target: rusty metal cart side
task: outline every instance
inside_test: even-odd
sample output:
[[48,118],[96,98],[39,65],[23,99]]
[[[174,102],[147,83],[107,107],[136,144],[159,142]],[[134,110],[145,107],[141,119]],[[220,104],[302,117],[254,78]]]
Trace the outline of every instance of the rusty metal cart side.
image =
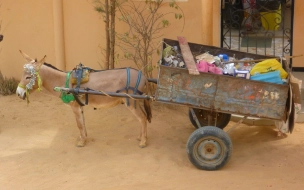
[[[283,120],[286,114],[286,103],[288,96],[289,84],[276,84],[250,80],[246,79],[208,73],[201,73],[198,75],[190,75],[187,69],[160,65],[159,68],[157,88],[155,95],[155,100],[160,102],[184,105],[189,107],[189,117],[192,124],[197,128],[190,136],[187,143],[187,151],[189,159],[197,168],[207,170],[215,170],[224,166],[230,158],[232,149],[232,144],[228,135],[222,130],[228,123],[232,114],[277,120]],[[268,59],[268,56],[258,55],[215,47],[192,43],[188,44],[193,55],[197,55],[208,52],[212,55],[224,54],[239,59],[247,57],[254,59]],[[179,48],[179,42],[175,40],[164,39],[163,49],[167,45],[174,47]],[[285,64],[282,66],[287,69]]]

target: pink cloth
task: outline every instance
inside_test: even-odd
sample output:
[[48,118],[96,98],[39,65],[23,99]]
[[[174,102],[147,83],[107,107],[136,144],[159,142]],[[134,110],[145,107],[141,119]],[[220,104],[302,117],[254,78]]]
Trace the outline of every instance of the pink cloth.
[[203,60],[200,61],[200,62],[196,64],[197,68],[199,72],[208,72],[216,74],[223,74],[221,69],[216,67],[214,64],[211,64]]
[[208,72],[209,68],[209,64],[208,66],[209,63],[205,61],[201,60],[200,62],[196,64],[197,68],[199,72]]

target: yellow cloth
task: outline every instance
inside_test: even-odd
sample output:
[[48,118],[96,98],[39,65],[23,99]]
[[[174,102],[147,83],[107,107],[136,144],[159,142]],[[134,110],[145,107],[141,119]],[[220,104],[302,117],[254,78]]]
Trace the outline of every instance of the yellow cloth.
[[278,9],[278,10],[267,12],[260,12],[260,16],[262,25],[265,30],[278,30],[282,21],[281,14],[282,16],[281,9],[281,4]]
[[269,72],[278,70],[280,71],[280,75],[282,79],[286,79],[288,75],[288,74],[282,67],[281,63],[279,62],[275,59],[269,59],[265,60],[256,64],[251,70],[250,73],[251,75],[255,75],[256,73],[260,73],[260,74]]

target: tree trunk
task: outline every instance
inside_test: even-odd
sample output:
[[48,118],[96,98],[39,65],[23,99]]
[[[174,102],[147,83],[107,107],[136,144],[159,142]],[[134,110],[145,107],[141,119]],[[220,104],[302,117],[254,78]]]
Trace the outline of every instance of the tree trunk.
[[105,69],[109,69],[110,67],[109,68],[110,58],[110,35],[109,18],[109,3],[108,1],[110,0],[105,0],[105,12],[106,16],[105,21],[106,43],[106,50],[105,65]]
[[115,57],[115,8],[116,10],[115,0],[110,0],[111,4],[110,2],[111,11],[110,9],[111,16],[110,33],[111,37],[110,35],[110,43],[111,41],[110,50],[110,63],[109,65],[111,69],[114,69]]

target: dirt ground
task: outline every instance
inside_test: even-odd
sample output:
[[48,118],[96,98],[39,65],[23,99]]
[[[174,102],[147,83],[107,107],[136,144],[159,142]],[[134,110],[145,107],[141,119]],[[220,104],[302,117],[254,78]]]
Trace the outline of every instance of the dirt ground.
[[[122,105],[112,108],[101,110],[94,110],[90,107],[84,108],[87,129],[89,138],[86,146],[82,148],[75,147],[76,139],[79,134],[73,114],[69,106],[63,104],[60,99],[46,94],[42,91],[31,94],[29,106],[14,95],[0,97],[1,106],[0,112],[0,189],[7,190],[24,189],[28,190],[57,189],[77,190],[91,189],[114,190],[125,189],[139,190],[162,189],[166,190],[177,189],[247,189],[304,189],[304,123],[297,123],[292,134],[288,134],[286,138],[280,138],[276,136],[276,130],[274,126],[250,126],[242,124],[229,133],[233,143],[232,157],[226,166],[216,171],[209,171],[199,170],[192,165],[188,159],[185,148],[188,138],[194,129],[189,120],[187,107],[161,104],[156,102],[153,103],[153,116],[152,123],[148,125],[148,146],[142,149],[138,147],[137,137],[139,132],[139,123],[133,115]],[[231,121],[225,130],[231,128],[235,123]]]

